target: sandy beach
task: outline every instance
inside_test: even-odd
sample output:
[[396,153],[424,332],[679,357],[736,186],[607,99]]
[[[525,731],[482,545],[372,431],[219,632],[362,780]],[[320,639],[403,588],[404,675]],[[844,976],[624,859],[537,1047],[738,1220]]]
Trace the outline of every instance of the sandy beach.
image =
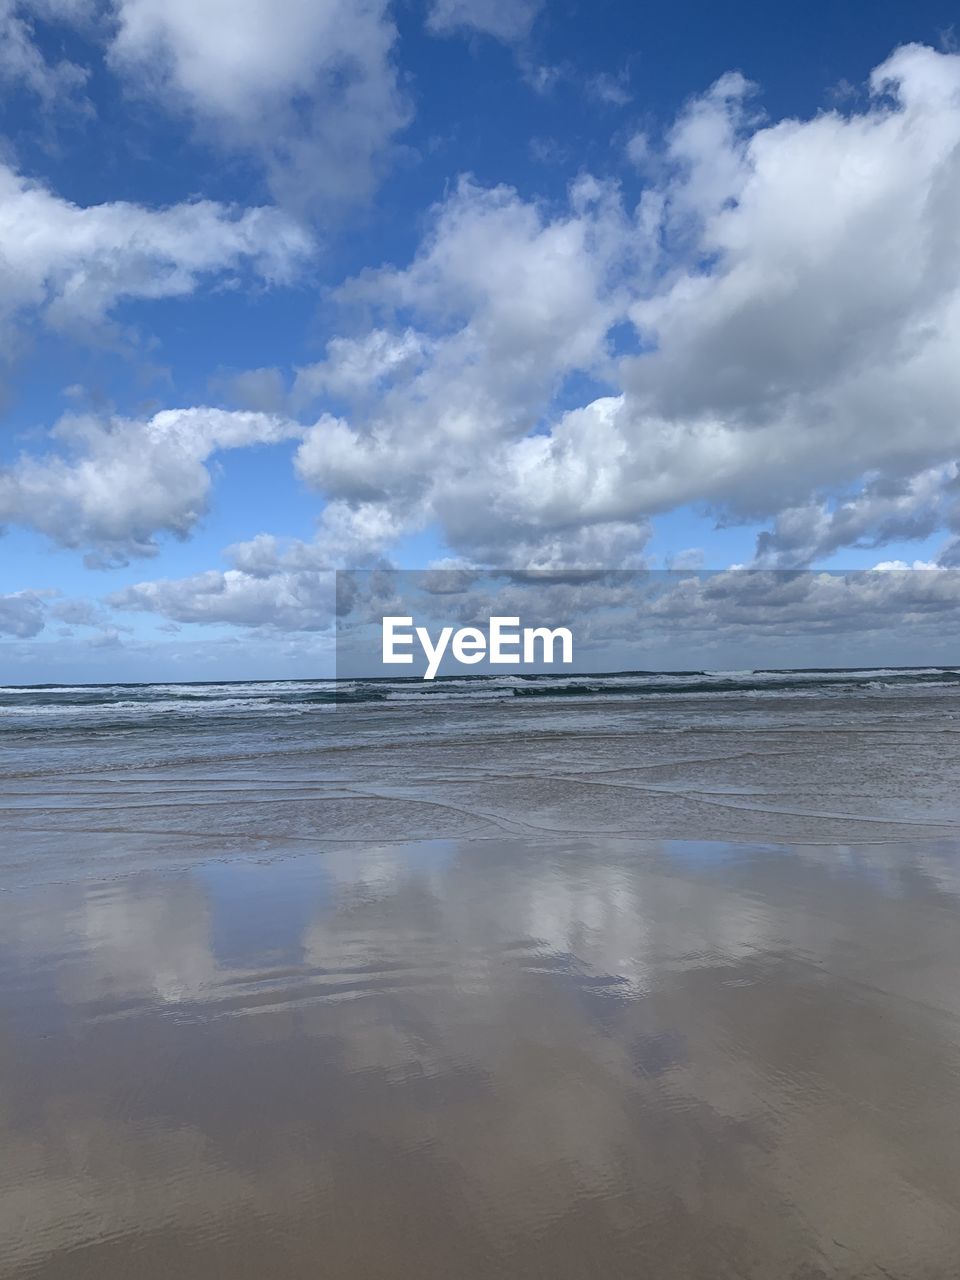
[[468,735],[455,708],[440,708],[420,741],[376,711],[317,717],[318,743],[285,747],[276,722],[258,740],[217,727],[192,736],[179,724],[135,738],[108,729],[81,748],[72,729],[24,744],[4,777],[0,973],[3,1280],[153,1277],[616,1277],[945,1277],[955,1274],[960,1219],[960,861],[951,778],[959,759],[943,702],[863,700],[683,710],[677,723],[608,704],[536,707],[508,736],[504,710],[470,708]]

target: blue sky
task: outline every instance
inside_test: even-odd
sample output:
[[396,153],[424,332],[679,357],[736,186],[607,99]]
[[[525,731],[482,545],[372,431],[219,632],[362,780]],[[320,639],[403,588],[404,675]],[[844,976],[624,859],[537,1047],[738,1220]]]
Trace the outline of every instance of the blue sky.
[[955,4],[817,3],[796,6],[501,0],[242,0],[0,0],[0,680],[305,676],[330,668],[330,569],[376,565],[873,567],[958,564],[960,385],[953,367],[960,328],[960,64]]

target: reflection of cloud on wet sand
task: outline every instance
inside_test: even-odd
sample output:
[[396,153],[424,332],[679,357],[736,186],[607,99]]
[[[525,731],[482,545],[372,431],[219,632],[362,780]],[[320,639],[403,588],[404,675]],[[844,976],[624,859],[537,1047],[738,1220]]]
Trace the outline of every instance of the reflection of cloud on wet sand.
[[0,1251],[0,1274],[12,1276],[33,1275],[41,1259],[70,1254],[88,1244],[112,1240],[120,1243],[129,1265],[136,1265],[134,1242],[177,1222],[178,1231],[193,1232],[240,1208],[255,1209],[259,1192],[254,1178],[220,1166],[201,1133],[184,1126],[132,1124],[114,1113],[108,1116],[76,1113],[83,1100],[61,1097],[57,1113],[25,1135],[19,1117],[11,1116],[0,1128],[5,1167],[16,1175],[3,1178],[0,1202],[0,1238],[7,1242]]
[[[954,1133],[943,1133],[942,1101],[956,1095],[957,1027],[946,1012],[915,1012],[909,1002],[861,984],[890,957],[917,954],[911,935],[938,934],[911,980],[936,1001],[941,991],[937,965],[956,971],[955,917],[925,920],[921,905],[878,895],[871,878],[898,861],[890,847],[861,851],[851,892],[837,899],[828,849],[809,857],[757,850],[689,876],[668,857],[593,862],[514,847],[498,858],[495,846],[481,845],[440,872],[405,885],[402,910],[393,889],[313,926],[306,941],[312,964],[329,969],[347,942],[354,962],[396,964],[412,977],[385,1009],[354,1004],[342,1048],[352,1072],[398,1082],[472,1073],[484,1098],[484,1123],[460,1139],[446,1117],[441,1128],[443,1153],[483,1202],[525,1217],[540,1196],[557,1212],[620,1186],[650,1197],[662,1216],[677,1198],[701,1222],[729,1232],[748,1221],[773,1267],[826,1249],[832,1267],[869,1265],[870,1258],[935,1259],[959,1221],[949,1191]],[[398,930],[397,914],[409,923],[431,921],[435,986],[423,991],[413,977],[423,933]],[[944,853],[899,849],[900,885]],[[831,1234],[800,1227],[806,1221],[832,1223]],[[937,1085],[918,1088],[918,1043],[926,1079]],[[823,1150],[831,1151],[829,1175],[820,1168]],[[888,1113],[902,1118],[890,1126],[876,1119]]]
[[[950,860],[946,847],[830,851],[558,842],[553,848],[486,842],[360,849],[302,863],[304,894],[319,871],[334,890],[298,936],[300,964],[218,963],[209,943],[219,905],[190,877],[159,878],[60,894],[60,931],[29,926],[15,945],[42,960],[60,947],[55,1000],[73,1014],[71,1063],[52,1047],[41,1075],[26,1074],[11,1094],[7,1176],[33,1188],[32,1249],[51,1263],[86,1240],[109,1277],[143,1231],[155,1231],[198,1277],[214,1256],[234,1275],[262,1274],[268,1240],[290,1278],[315,1275],[319,1248],[329,1275],[391,1275],[398,1255],[421,1275],[547,1274],[568,1278],[593,1272],[703,1278],[719,1274],[859,1277],[878,1264],[897,1274],[942,1276],[957,1233],[959,1025],[943,984],[960,960],[956,901],[942,890]],[[29,1040],[7,1034],[14,1064],[30,1058]],[[15,1275],[11,1255],[0,1254],[0,1276]],[[302,930],[302,913],[290,908],[289,929]]]
[[189,876],[143,876],[90,884],[63,884],[0,900],[0,915],[6,936],[21,955],[43,960],[60,997],[67,1005],[117,1001],[131,996],[143,1001],[173,1002],[200,999],[213,982],[216,968],[211,950],[209,907],[202,889]]
[[202,998],[204,990],[214,982],[215,966],[210,946],[210,924],[207,903],[190,880],[179,879],[172,885],[157,886],[147,893],[112,891],[86,894],[81,924],[86,950],[93,963],[87,993],[109,998],[127,994],[152,994],[162,1002]]

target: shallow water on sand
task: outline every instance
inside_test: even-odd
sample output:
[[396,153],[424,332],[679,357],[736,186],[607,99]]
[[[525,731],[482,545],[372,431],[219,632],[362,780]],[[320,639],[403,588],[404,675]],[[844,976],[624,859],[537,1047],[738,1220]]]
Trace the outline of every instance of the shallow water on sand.
[[[642,840],[609,835],[464,838],[323,846],[319,840],[252,852],[209,829],[185,865],[86,821],[89,842],[115,840],[111,856],[75,863],[66,849],[44,855],[57,874],[43,874],[38,834],[22,816],[8,843],[0,904],[0,1270],[2,1280],[150,1280],[498,1277],[856,1278],[882,1275],[910,1280],[956,1276],[960,1225],[960,842],[946,837],[844,845]],[[44,838],[70,845],[44,813]]]

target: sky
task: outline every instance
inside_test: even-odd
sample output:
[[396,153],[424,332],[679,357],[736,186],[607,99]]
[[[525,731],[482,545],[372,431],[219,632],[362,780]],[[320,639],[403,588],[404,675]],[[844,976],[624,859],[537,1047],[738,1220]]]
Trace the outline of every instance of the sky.
[[915,570],[877,575],[869,595],[952,597],[960,540],[960,10],[955,2],[674,3],[667,6],[592,0],[0,0],[0,681],[305,677],[330,671],[332,569],[393,568]]

